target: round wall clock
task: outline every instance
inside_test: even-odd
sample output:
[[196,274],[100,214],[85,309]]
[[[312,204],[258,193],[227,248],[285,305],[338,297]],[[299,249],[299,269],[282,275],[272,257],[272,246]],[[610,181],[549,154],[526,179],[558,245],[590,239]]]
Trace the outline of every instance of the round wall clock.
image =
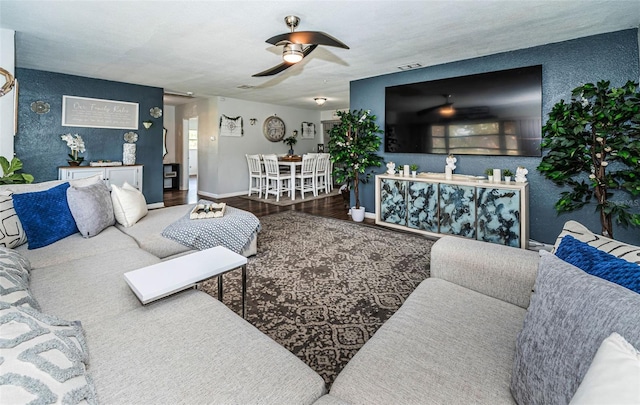
[[263,132],[265,137],[272,142],[277,142],[281,141],[284,137],[285,133],[285,125],[282,119],[274,115],[269,117],[264,121],[263,128]]

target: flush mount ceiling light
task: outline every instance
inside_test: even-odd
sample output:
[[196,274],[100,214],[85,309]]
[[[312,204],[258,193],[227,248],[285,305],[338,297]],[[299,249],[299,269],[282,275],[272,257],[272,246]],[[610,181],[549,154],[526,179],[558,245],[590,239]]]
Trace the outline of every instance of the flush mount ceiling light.
[[314,98],[314,100],[318,106],[321,106],[325,104],[327,100],[326,98],[316,97],[318,98]]
[[297,63],[301,61],[304,57],[303,48],[302,44],[289,43],[284,46],[283,53],[283,58],[285,62],[290,63]]

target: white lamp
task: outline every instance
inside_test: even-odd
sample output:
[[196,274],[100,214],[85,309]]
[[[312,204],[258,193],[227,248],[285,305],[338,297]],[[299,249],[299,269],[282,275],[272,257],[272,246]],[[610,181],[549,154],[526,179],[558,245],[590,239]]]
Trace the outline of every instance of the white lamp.
[[318,104],[316,105],[321,106],[325,104],[327,100],[326,98],[318,97],[316,98],[314,98],[314,101]]
[[304,55],[302,50],[303,46],[302,44],[297,44],[289,43],[284,46],[283,53],[282,55],[285,62],[292,63],[297,63],[302,60]]

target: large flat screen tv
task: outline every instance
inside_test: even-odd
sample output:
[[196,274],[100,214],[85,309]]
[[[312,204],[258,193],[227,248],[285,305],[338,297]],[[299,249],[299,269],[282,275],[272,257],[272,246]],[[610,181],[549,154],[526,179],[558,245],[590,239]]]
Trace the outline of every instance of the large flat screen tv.
[[385,151],[392,153],[416,153],[524,156],[541,156],[541,129],[542,69],[540,65],[507,70],[387,87],[385,94]]

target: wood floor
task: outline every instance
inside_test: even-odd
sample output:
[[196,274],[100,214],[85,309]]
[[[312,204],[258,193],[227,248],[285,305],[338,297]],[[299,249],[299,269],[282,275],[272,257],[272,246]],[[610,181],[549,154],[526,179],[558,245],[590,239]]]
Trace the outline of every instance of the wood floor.
[[[173,190],[164,192],[164,202],[165,206],[169,206],[194,203],[200,198],[211,200],[218,202],[224,202],[233,207],[251,212],[258,217],[292,210],[320,216],[330,217],[343,220],[351,220],[346,206],[341,195],[332,196],[322,199],[302,202],[287,206],[280,206],[247,199],[240,197],[234,197],[219,199],[212,199],[209,197],[197,196],[193,188],[189,191]],[[372,224],[376,222],[372,219],[366,218],[365,223]]]

